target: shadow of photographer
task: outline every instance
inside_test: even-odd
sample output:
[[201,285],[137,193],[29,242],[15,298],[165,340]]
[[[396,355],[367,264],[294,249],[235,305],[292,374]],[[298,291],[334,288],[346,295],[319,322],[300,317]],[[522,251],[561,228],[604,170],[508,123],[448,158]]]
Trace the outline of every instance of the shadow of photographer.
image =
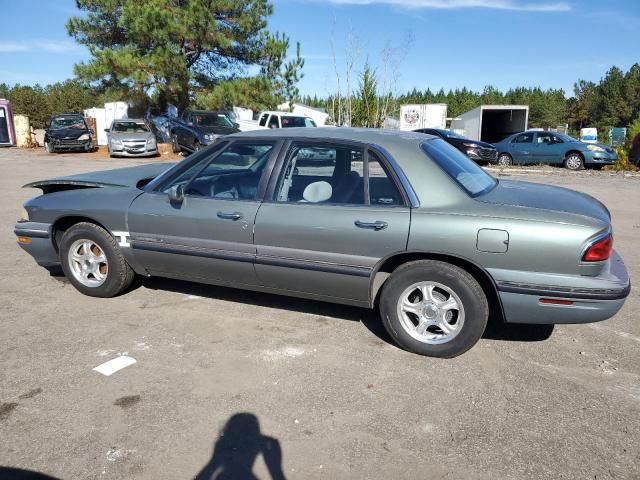
[[252,470],[256,460],[261,454],[272,480],[284,480],[285,476],[282,469],[282,451],[278,440],[262,434],[258,419],[254,414],[242,412],[231,416],[220,433],[214,445],[214,449],[211,459],[194,478],[194,480],[257,479]]

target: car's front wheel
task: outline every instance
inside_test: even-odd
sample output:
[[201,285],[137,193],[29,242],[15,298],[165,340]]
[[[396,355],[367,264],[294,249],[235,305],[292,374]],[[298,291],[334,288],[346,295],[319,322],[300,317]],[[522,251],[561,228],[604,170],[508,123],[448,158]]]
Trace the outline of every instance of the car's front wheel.
[[509,154],[505,153],[502,153],[498,156],[497,161],[498,165],[503,167],[507,167],[511,165],[512,165],[512,158]]
[[55,148],[49,140],[46,140],[44,143],[45,150],[49,153],[56,153]]
[[60,260],[64,274],[79,292],[90,296],[101,297],[112,297],[121,293],[131,285],[135,274],[124,258],[114,237],[101,227],[91,223],[82,222],[71,227],[64,234],[60,243]]
[[396,343],[408,351],[427,356],[450,358],[462,354],[473,346],[481,337],[486,327],[489,311],[487,299],[481,286],[468,272],[456,266],[441,261],[417,261],[408,263],[394,271],[383,287],[380,298],[380,312],[384,326]]
[[567,169],[575,171],[584,169],[584,160],[582,156],[578,153],[571,153],[566,156],[564,161],[564,165]]

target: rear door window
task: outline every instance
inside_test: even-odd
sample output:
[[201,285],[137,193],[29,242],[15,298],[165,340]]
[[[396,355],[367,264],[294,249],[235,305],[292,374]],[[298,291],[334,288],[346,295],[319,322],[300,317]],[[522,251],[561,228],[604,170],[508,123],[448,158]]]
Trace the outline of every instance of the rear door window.
[[293,144],[288,154],[276,188],[275,200],[281,202],[350,204],[361,205],[365,203],[364,190],[364,184],[363,149],[348,146],[334,145]]

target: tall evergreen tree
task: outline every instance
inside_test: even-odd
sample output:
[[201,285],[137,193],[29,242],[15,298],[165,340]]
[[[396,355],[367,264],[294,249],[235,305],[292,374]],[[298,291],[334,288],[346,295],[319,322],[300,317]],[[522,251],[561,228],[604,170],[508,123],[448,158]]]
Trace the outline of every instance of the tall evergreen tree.
[[127,91],[154,92],[161,102],[172,102],[183,108],[189,105],[191,91],[215,86],[219,81],[236,77],[251,65],[259,65],[273,83],[277,94],[295,94],[295,86],[302,63],[299,55],[294,63],[284,63],[289,43],[287,36],[267,32],[267,20],[274,10],[269,0],[76,0],[77,6],[85,15],[70,18],[67,27],[69,34],[90,50],[91,60],[76,65],[75,72],[80,79],[98,83],[104,88],[108,87]]

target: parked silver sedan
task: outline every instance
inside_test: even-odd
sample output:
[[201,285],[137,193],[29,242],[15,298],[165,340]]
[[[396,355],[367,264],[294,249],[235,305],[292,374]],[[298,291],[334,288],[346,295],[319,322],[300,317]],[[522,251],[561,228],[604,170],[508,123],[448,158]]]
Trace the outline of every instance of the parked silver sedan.
[[15,230],[20,245],[43,267],[59,265],[79,292],[98,297],[111,297],[126,291],[135,275],[168,277],[379,309],[382,322],[395,342],[412,353],[448,358],[465,352],[481,338],[490,314],[507,322],[539,324],[596,322],[617,314],[631,288],[625,265],[614,250],[609,210],[595,198],[567,189],[531,183],[494,179],[455,148],[435,136],[375,130],[303,128],[255,131],[229,135],[164,172],[166,165],[149,165],[40,181],[26,186],[40,188],[44,194],[27,202]]
[[143,119],[123,119],[119,120],[114,120],[110,128],[104,130],[107,132],[109,153],[111,157],[119,156],[134,157],[154,156],[158,154],[156,139],[155,135]]

